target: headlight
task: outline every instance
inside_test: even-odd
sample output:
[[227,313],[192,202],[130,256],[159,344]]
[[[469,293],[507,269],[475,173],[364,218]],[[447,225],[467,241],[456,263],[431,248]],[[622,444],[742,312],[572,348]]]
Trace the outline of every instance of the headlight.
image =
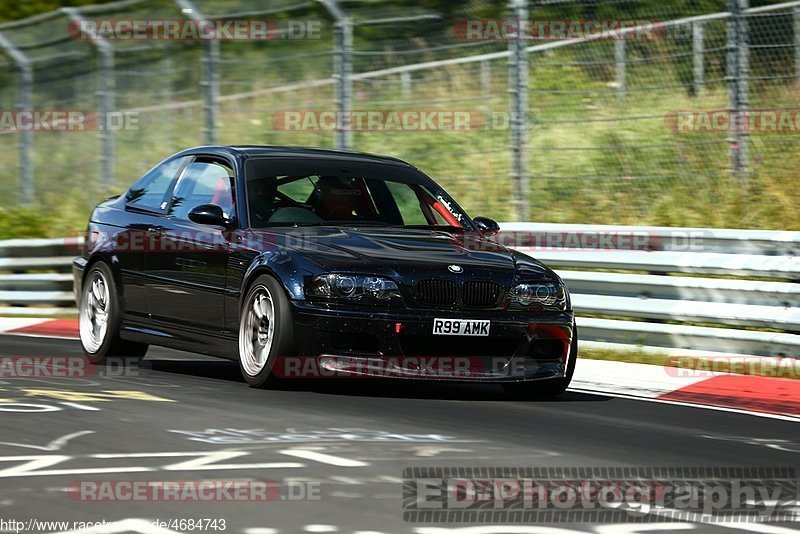
[[512,304],[526,308],[531,307],[538,307],[562,311],[567,309],[568,305],[567,293],[565,289],[561,284],[555,283],[522,283],[513,287],[510,294]]
[[342,274],[325,274],[314,277],[306,286],[306,295],[311,297],[352,301],[376,301],[380,303],[387,303],[393,298],[401,298],[398,286],[392,279],[374,276]]

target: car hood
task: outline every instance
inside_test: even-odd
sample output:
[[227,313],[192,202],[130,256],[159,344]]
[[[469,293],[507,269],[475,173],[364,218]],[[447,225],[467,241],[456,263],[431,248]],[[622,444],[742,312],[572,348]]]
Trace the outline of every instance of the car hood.
[[453,232],[398,228],[350,228],[328,227],[301,227],[253,231],[254,236],[260,241],[276,244],[295,254],[300,254],[323,270],[356,271],[398,273],[406,275],[411,271],[421,274],[430,271],[440,272],[452,265],[460,267],[466,276],[491,273],[495,276],[502,274],[526,274],[535,278],[558,279],[553,272],[538,261],[509,249],[474,232]]

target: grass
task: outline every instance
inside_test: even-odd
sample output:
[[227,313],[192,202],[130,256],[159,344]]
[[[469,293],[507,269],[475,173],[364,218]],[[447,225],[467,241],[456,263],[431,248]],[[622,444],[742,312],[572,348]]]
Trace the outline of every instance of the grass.
[[[728,95],[722,81],[710,82],[698,96],[692,96],[683,83],[685,65],[668,61],[630,62],[628,91],[621,97],[613,84],[614,74],[606,60],[613,57],[613,43],[602,42],[531,57],[528,160],[529,164],[531,220],[542,222],[718,227],[800,230],[800,178],[796,172],[797,134],[752,134],[750,138],[750,173],[745,184],[731,179],[727,133],[675,133],[668,128],[663,117],[676,110],[725,109]],[[73,235],[82,232],[90,208],[102,198],[119,192],[157,161],[182,148],[202,144],[202,109],[198,107],[141,115],[140,129],[116,132],[116,177],[109,183],[99,178],[99,140],[96,132],[44,132],[35,134],[36,201],[32,207],[17,208],[18,170],[13,142],[0,146],[0,220],[0,238]],[[470,214],[489,216],[502,221],[516,218],[508,129],[483,128],[469,131],[353,132],[353,145],[356,150],[394,155],[411,161],[446,187]],[[493,63],[490,87],[480,84],[479,65],[455,65],[414,79],[411,95],[404,95],[397,76],[354,83],[355,109],[469,110],[490,119],[493,113],[508,111],[507,65],[501,61]],[[291,109],[331,110],[334,88],[325,86],[222,102],[217,137],[222,144],[252,143],[333,146],[334,134],[328,131],[286,132],[273,127],[273,113]],[[800,98],[800,85],[791,82],[767,81],[752,86],[752,101],[762,107],[779,107]],[[120,85],[119,107],[136,104],[136,93],[147,80],[126,79]],[[709,80],[715,71],[709,66]]]

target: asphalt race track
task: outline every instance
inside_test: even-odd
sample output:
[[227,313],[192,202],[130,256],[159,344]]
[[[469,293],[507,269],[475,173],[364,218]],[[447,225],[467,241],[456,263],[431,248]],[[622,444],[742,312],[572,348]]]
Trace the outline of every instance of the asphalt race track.
[[[90,532],[219,532],[222,518],[226,533],[267,534],[294,532],[334,532],[446,534],[595,532],[599,534],[692,530],[702,532],[800,532],[797,524],[618,523],[562,522],[535,527],[522,525],[415,523],[403,521],[403,469],[411,467],[616,467],[798,467],[800,436],[796,423],[747,415],[572,392],[552,402],[510,401],[500,387],[456,384],[420,384],[366,380],[332,380],[288,385],[278,390],[253,390],[242,381],[235,363],[152,347],[141,369],[123,376],[89,376],[85,378],[11,379],[0,383],[0,513],[2,519],[116,523]],[[281,491],[271,502],[174,502],[81,500],[68,490],[81,480],[140,481],[208,480],[275,480]],[[1,356],[63,356],[80,354],[78,341],[0,336]],[[151,522],[183,518],[217,519],[217,529],[155,528]],[[74,531],[26,523],[22,532]]]

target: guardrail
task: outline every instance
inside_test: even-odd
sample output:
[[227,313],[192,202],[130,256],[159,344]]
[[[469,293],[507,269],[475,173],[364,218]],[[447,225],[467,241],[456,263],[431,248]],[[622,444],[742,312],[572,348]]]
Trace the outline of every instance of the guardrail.
[[[596,347],[669,350],[683,354],[716,353],[797,357],[800,349],[800,232],[524,223],[503,223],[498,241],[535,257],[554,268],[570,289],[582,340]],[[80,239],[0,240],[0,315],[46,315],[75,313],[70,270],[71,260],[78,249]]]
[[682,228],[580,225],[524,223],[501,224],[501,242],[537,258],[555,269],[570,289],[581,337],[596,346],[614,348],[637,346],[669,350],[680,354],[719,353],[796,357],[800,350],[800,232]]

